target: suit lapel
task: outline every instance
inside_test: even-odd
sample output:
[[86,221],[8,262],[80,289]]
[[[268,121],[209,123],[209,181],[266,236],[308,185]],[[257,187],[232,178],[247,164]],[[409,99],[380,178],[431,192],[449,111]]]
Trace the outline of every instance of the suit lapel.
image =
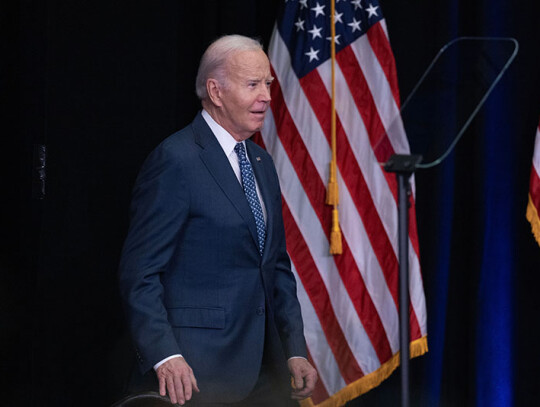
[[243,190],[234,173],[227,158],[217,140],[199,112],[192,125],[195,137],[195,142],[202,147],[200,158],[219,186],[231,202],[245,222],[249,229],[256,247],[258,248],[258,240],[255,221]]

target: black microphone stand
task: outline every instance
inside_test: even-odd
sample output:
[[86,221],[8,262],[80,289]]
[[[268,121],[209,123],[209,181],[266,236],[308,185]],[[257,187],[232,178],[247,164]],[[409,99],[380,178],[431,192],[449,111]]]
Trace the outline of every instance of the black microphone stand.
[[401,155],[395,154],[385,163],[384,167],[385,171],[395,173],[398,183],[398,244],[399,276],[399,313],[400,347],[401,389],[401,407],[409,407],[410,402],[409,379],[410,343],[410,329],[409,322],[410,318],[409,309],[409,263],[408,259],[409,247],[409,214],[411,189],[410,178],[423,158],[419,155]]

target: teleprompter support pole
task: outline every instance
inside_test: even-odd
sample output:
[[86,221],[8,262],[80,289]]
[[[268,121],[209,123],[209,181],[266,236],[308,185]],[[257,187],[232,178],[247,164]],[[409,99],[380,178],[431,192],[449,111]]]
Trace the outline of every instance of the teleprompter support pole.
[[409,263],[408,259],[409,247],[409,232],[408,228],[409,222],[409,213],[411,189],[410,178],[415,171],[422,158],[420,155],[396,155],[391,156],[384,167],[385,171],[395,173],[398,183],[398,242],[399,274],[399,312],[400,346],[401,388],[401,407],[409,407],[410,403],[409,365],[410,359],[410,327],[409,322],[410,318],[409,309]]

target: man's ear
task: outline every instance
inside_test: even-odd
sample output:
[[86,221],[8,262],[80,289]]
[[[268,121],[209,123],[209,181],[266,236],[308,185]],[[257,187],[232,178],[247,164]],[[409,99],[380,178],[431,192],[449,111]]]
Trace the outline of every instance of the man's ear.
[[212,103],[216,106],[222,106],[221,95],[221,89],[219,84],[217,80],[211,78],[206,81],[207,92]]

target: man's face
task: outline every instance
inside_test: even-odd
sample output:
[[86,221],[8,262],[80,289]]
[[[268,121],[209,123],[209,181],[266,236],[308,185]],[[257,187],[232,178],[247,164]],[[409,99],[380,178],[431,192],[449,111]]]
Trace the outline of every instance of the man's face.
[[270,99],[270,85],[273,79],[271,75],[268,58],[262,50],[248,51],[236,52],[229,58],[226,68],[226,83],[220,85],[220,96],[219,123],[238,141],[245,140],[262,128],[266,112],[269,107]]

